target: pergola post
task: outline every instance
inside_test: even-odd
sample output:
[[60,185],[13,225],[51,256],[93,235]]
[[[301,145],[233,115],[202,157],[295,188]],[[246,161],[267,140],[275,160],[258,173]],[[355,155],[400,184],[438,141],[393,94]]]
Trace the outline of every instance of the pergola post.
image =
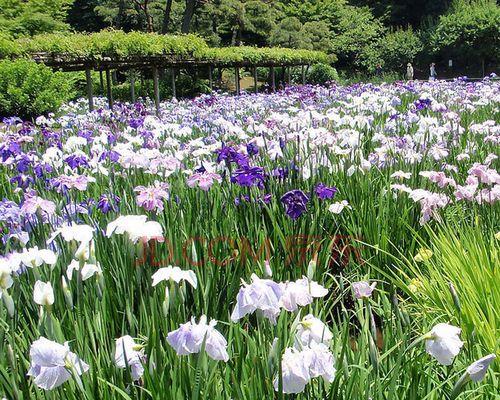
[[258,84],[257,73],[257,69],[254,65],[253,70],[254,86],[254,92],[257,93],[258,93]]
[[112,109],[113,107],[112,87],[111,76],[110,70],[108,69],[107,68],[105,72],[106,74],[106,83],[108,102],[109,108]]
[[130,88],[131,102],[134,103],[135,103],[136,99],[135,90],[135,71],[133,70],[131,70],[130,75]]
[[303,85],[307,84],[306,83],[306,77],[304,65],[301,65],[302,82]]
[[235,67],[235,78],[236,94],[239,95],[240,95],[240,72],[239,67]]
[[272,91],[275,92],[276,90],[275,73],[274,66],[272,66],[270,67],[271,79],[271,83]]
[[176,87],[175,74],[176,72],[174,67],[171,67],[171,78],[172,96],[174,98],[176,98]]
[[101,95],[102,94],[104,94],[104,84],[103,73],[101,69],[99,72],[100,82]]
[[209,65],[208,69],[209,77],[209,86],[211,93],[213,90],[213,69],[212,65]]
[[141,97],[145,97],[146,95],[146,91],[144,78],[143,71],[141,70],[139,70],[140,84],[140,95]]
[[86,81],[86,85],[88,101],[89,109],[90,112],[94,110],[93,97],[92,77],[90,68],[85,69]]
[[157,115],[159,114],[160,106],[159,82],[159,75],[157,66],[153,66],[152,72],[153,76],[153,81],[154,99],[155,107]]

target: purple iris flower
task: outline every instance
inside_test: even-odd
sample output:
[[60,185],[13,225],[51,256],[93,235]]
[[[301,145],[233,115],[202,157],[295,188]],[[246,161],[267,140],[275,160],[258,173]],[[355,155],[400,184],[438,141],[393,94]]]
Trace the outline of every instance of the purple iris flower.
[[259,152],[258,146],[253,143],[248,143],[246,146],[247,152],[249,156],[257,155]]
[[63,160],[73,169],[77,169],[79,167],[87,167],[89,166],[88,161],[86,156],[82,155],[71,155],[67,157]]
[[121,200],[120,197],[117,196],[113,194],[104,194],[99,197],[97,204],[97,208],[103,213],[107,213],[111,211],[118,211],[118,206]]
[[240,167],[248,166],[249,162],[248,163],[248,158],[246,155],[239,153],[232,147],[223,145],[223,147],[216,151],[217,155],[217,162],[219,163],[225,161],[227,165],[234,162]]
[[417,110],[422,110],[428,108],[431,104],[431,99],[418,99],[418,100],[414,102],[414,104]]
[[10,183],[14,184],[15,183],[17,184],[19,188],[26,189],[34,182],[34,179],[30,176],[22,174],[20,174],[15,176],[10,179]]
[[281,201],[284,205],[286,209],[286,214],[291,218],[295,220],[299,217],[306,211],[309,198],[305,195],[303,191],[299,190],[291,190],[283,195],[281,198]]
[[7,117],[3,118],[3,123],[6,125],[12,126],[18,124],[18,123],[22,123],[22,120],[18,117],[14,116],[12,117]]
[[243,202],[250,202],[250,197],[247,195],[239,195],[241,196],[237,196],[234,200],[235,205],[238,206]]
[[289,171],[287,167],[279,167],[277,168],[276,168],[271,172],[272,176],[276,178],[281,180],[285,180],[288,176],[289,175]]
[[270,203],[272,198],[272,194],[265,194],[262,198],[261,200],[265,203],[263,204],[268,204]]
[[137,129],[138,127],[142,127],[143,123],[144,123],[144,119],[142,118],[133,118],[129,120],[129,126],[132,128]]
[[338,191],[336,187],[328,187],[322,183],[320,183],[316,186],[315,191],[316,195],[322,200],[328,199],[332,199],[335,195],[337,191]]
[[84,175],[76,175],[70,176],[66,175],[62,175],[55,178],[50,179],[49,184],[59,193],[65,193],[68,189],[75,188],[80,191],[85,191],[89,182],[95,181],[95,179],[91,179]]
[[0,152],[2,159],[3,163],[4,162],[11,157],[13,157],[21,153],[21,149],[20,145],[16,142],[10,142],[10,143],[2,145],[0,148]]
[[264,186],[265,175],[264,174],[264,169],[261,167],[247,167],[240,168],[235,171],[231,177],[231,182],[236,183],[241,186],[245,187],[258,186],[261,190]]
[[116,134],[115,136],[113,133],[109,133],[107,136],[107,140],[109,145],[110,145],[114,144],[117,140]]
[[41,178],[43,177],[45,173],[51,173],[53,170],[52,166],[46,163],[38,163],[40,164],[36,164],[33,169],[35,174],[38,177],[36,178]]
[[77,136],[85,138],[88,141],[86,142],[91,142],[92,140],[93,134],[94,134],[92,130],[80,130],[79,132],[78,130]]
[[19,173],[25,173],[29,169],[31,162],[30,158],[28,156],[24,155],[17,161],[17,169]]
[[23,221],[23,213],[21,209],[15,202],[5,199],[0,202],[0,221],[5,221],[10,227],[15,226],[22,225]]
[[105,151],[100,155],[99,160],[100,161],[102,161],[106,159],[106,158],[110,160],[112,162],[117,162],[119,159],[120,155],[118,152],[111,150],[109,151]]

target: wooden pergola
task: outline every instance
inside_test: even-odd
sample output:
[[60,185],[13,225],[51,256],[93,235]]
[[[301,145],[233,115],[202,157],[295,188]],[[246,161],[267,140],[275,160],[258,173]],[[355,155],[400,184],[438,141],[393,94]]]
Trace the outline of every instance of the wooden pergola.
[[[240,81],[240,68],[252,68],[254,84],[254,92],[258,93],[257,67],[265,67],[270,69],[272,91],[276,91],[275,72],[276,67],[288,68],[288,82],[290,82],[290,67],[301,67],[302,83],[306,84],[306,74],[309,64],[301,61],[281,62],[267,62],[253,63],[248,61],[236,62],[231,62],[212,60],[188,59],[181,59],[172,55],[129,57],[125,59],[106,57],[91,60],[87,59],[69,58],[43,53],[34,53],[31,58],[35,61],[61,71],[85,71],[87,96],[90,111],[94,110],[93,94],[92,71],[99,71],[101,75],[101,84],[103,71],[106,78],[106,90],[109,106],[113,108],[113,99],[111,73],[112,69],[121,71],[132,70],[141,71],[151,69],[153,80],[154,101],[157,113],[159,112],[160,101],[159,84],[159,71],[169,69],[170,71],[172,93],[174,98],[176,97],[176,71],[183,68],[208,68],[208,73],[210,90],[213,90],[213,68],[234,68],[236,92],[238,96],[241,92]],[[135,102],[135,78],[132,73],[130,78],[131,90],[131,100]]]

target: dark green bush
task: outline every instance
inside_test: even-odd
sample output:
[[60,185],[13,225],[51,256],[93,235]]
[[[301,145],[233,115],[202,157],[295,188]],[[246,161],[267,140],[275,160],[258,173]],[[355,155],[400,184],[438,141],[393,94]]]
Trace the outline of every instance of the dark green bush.
[[71,80],[61,72],[54,72],[49,68],[31,61],[25,60],[18,60],[14,61],[0,61],[0,116],[18,116],[22,118],[26,118],[35,117],[41,114],[57,110],[63,102],[68,101],[73,95],[73,85]]
[[313,65],[311,69],[308,74],[307,79],[308,83],[317,84],[324,84],[331,81],[338,81],[339,77],[336,69],[327,64],[319,63],[314,65]]

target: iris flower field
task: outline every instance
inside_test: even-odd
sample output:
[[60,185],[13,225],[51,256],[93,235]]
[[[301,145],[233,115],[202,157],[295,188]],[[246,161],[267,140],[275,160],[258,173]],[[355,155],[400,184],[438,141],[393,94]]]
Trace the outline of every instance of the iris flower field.
[[13,116],[0,123],[0,399],[194,399],[383,399],[498,399],[500,383],[500,267],[499,81],[488,78],[472,83],[465,80],[341,86],[299,86],[268,94],[206,95],[190,100],[162,102],[158,117],[150,100],[107,108],[105,99],[98,97],[96,111],[88,112],[85,100],[64,105],[59,112],[26,123]]

